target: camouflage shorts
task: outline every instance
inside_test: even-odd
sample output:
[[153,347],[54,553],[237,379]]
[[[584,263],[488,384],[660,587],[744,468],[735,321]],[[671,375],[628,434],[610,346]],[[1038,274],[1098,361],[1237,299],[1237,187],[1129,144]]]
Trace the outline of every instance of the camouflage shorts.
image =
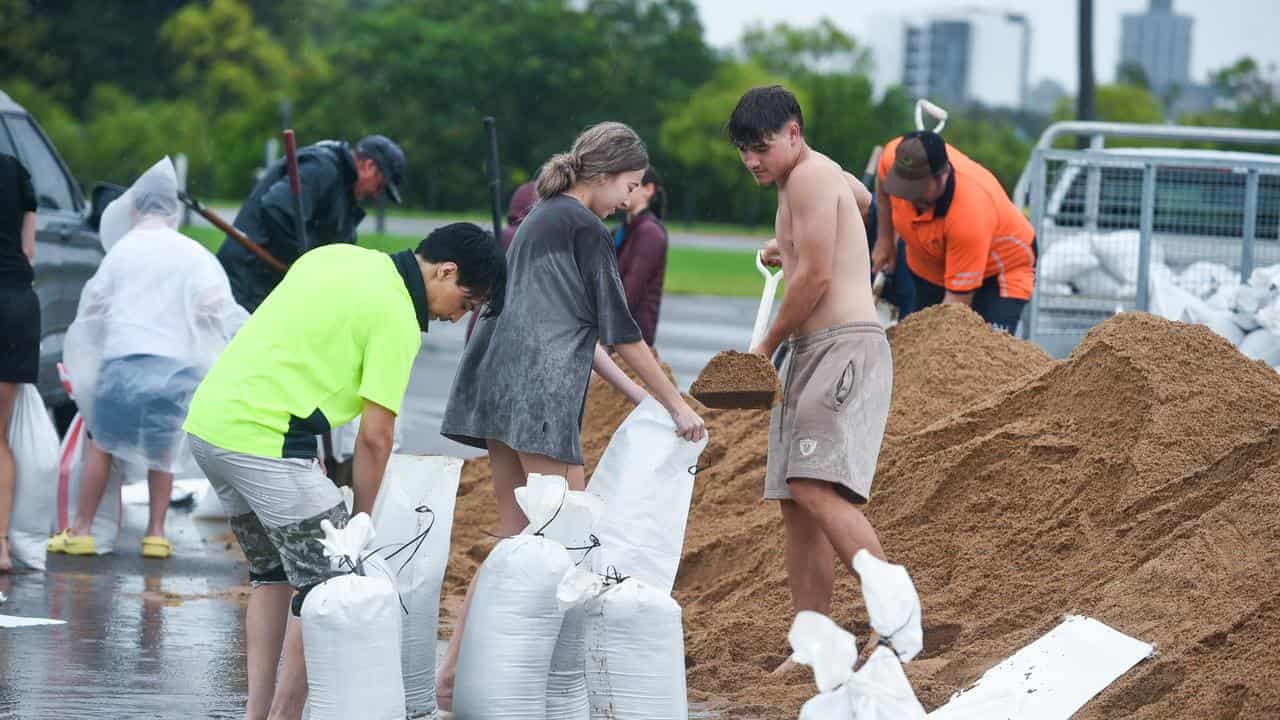
[[254,585],[287,581],[293,588],[305,588],[342,573],[334,570],[319,541],[323,536],[319,523],[326,518],[336,527],[345,527],[349,517],[345,504],[339,503],[327,511],[288,525],[272,528],[265,527],[256,514],[251,512],[231,518],[230,525],[242,548],[248,562],[251,581]]
[[315,460],[288,458],[271,458],[238,453],[214,446],[192,434],[191,445],[193,456],[210,481],[230,519],[230,525],[244,551],[249,567],[251,581],[255,584],[288,582],[293,588],[303,589],[342,573],[332,569],[320,540],[323,536],[319,524],[327,518],[338,528],[347,525],[348,512],[338,489],[324,474]]

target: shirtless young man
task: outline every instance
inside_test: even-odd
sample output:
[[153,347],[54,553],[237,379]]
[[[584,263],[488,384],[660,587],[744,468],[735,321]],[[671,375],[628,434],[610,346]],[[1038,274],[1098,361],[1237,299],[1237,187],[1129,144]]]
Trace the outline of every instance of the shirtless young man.
[[848,569],[860,548],[885,559],[878,535],[858,506],[867,502],[889,410],[892,386],[891,352],[874,307],[866,233],[862,218],[872,202],[869,190],[830,159],[808,146],[803,134],[803,118],[796,97],[781,86],[754,88],[742,96],[729,121],[728,132],[744,163],[760,185],[776,183],[779,192],[775,239],[764,246],[764,261],[782,265],[787,288],[778,315],[755,352],[769,358],[785,339],[791,349],[783,368],[783,403],[772,411],[764,498],[779,500],[787,538],[786,560],[795,609],[830,613],[835,557]]

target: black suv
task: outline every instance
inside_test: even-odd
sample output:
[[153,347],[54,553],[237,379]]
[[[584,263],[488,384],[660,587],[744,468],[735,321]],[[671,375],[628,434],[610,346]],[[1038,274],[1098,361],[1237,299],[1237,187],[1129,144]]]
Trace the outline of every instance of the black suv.
[[[34,286],[40,301],[42,317],[40,370],[38,387],[47,405],[52,408],[60,430],[66,427],[74,410],[59,379],[56,367],[61,358],[65,333],[74,318],[83,286],[96,270],[104,254],[97,232],[100,211],[91,212],[81,189],[46,135],[28,112],[0,89],[0,153],[16,156],[30,173],[38,200],[35,275]],[[94,190],[94,207],[101,208],[120,192],[115,186],[101,185]]]

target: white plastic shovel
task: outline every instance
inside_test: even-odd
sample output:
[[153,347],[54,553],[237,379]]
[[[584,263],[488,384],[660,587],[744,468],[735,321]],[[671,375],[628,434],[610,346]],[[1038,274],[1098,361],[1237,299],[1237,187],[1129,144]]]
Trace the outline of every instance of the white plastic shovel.
[[755,348],[764,338],[777,288],[783,277],[783,271],[780,269],[772,273],[765,265],[763,261],[763,250],[755,255],[756,266],[764,279],[764,287],[760,304],[758,309],[748,350]]

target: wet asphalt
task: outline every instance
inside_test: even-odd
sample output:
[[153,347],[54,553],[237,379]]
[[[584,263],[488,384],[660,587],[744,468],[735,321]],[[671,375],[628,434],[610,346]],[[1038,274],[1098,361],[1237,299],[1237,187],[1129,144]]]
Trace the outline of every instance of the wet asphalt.
[[[247,574],[225,521],[193,520],[189,509],[171,507],[166,526],[176,554],[168,560],[142,559],[139,547],[147,506],[124,505],[124,528],[114,554],[97,557],[50,556],[47,571],[0,575],[0,592],[7,596],[0,614],[62,620],[66,624],[0,629],[0,720],[96,720],[106,718],[241,718],[246,698],[244,620]],[[657,348],[685,389],[714,352],[729,347],[745,349],[756,309],[756,301],[670,296],[664,303]],[[439,423],[463,346],[463,326],[434,323],[416,363],[402,417],[402,452],[475,456],[475,451],[439,437]]]

